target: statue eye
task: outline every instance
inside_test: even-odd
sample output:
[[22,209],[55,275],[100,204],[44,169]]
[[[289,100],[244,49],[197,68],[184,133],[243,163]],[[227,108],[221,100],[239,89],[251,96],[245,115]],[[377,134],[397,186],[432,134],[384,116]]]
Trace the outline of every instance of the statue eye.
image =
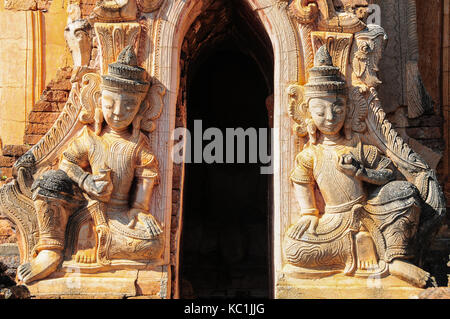
[[324,113],[323,112],[319,112],[315,114],[318,116],[321,117],[325,116],[324,115]]
[[109,110],[112,109],[113,105],[113,102],[109,100],[105,99],[103,99],[102,103],[104,107],[105,108]]
[[136,102],[133,100],[128,100],[126,101],[125,102],[125,108],[126,110],[131,112],[132,111],[136,108]]

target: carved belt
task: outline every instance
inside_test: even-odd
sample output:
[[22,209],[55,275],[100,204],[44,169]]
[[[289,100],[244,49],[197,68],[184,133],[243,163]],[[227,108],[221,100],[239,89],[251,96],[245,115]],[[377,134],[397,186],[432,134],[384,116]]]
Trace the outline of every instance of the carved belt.
[[325,208],[325,213],[327,214],[331,214],[342,213],[350,211],[354,205],[363,203],[366,200],[365,195],[362,195],[356,199],[346,203],[339,205],[335,206],[331,206],[327,205]]

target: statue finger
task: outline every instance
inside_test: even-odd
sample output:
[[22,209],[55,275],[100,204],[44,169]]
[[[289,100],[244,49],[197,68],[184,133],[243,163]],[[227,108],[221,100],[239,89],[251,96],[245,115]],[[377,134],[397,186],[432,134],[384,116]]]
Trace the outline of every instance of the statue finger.
[[102,176],[98,175],[92,175],[93,182],[94,181],[100,181],[102,178]]
[[297,232],[298,226],[292,226],[289,230],[289,235],[288,233],[289,237],[296,239],[294,238],[296,238],[296,234]]
[[297,238],[300,239],[306,231],[307,230],[307,226],[305,226],[307,225],[303,226],[300,228],[298,233],[297,234]]
[[148,219],[146,219],[146,224],[148,228],[150,233],[154,236],[156,231],[155,226],[152,220]]
[[151,219],[150,222],[151,228],[152,226],[152,231],[153,235],[157,236],[158,235],[163,231],[161,229],[155,220],[153,219]]
[[129,228],[134,228],[136,226],[137,220],[136,215],[132,215],[131,218],[131,219],[127,226]]
[[309,226],[309,222],[305,222],[307,223],[304,223],[300,225],[298,225],[295,235],[295,238],[300,239]]
[[293,227],[292,235],[291,237],[295,239],[299,238],[298,237],[298,234],[300,230],[301,226],[299,225],[297,225]]
[[316,231],[317,223],[313,222],[311,222],[308,228],[308,232],[313,234],[316,235]]
[[110,184],[106,182],[97,182],[96,185],[99,192],[99,193],[103,192],[108,188],[106,187]]
[[289,232],[288,236],[292,238],[296,238],[297,228],[298,227],[292,227],[289,231]]
[[298,239],[299,235],[302,231],[303,224],[296,224],[295,226],[291,227],[290,232],[290,234],[289,234],[291,238]]
[[338,169],[345,173],[354,175],[357,171],[357,167],[354,166],[350,164],[343,164],[338,167]]

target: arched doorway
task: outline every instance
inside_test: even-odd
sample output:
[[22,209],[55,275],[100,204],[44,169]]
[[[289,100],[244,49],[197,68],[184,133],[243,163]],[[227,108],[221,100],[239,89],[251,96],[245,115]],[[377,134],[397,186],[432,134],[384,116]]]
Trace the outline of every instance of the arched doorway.
[[[271,284],[271,254],[270,250],[271,236],[271,175],[261,174],[260,167],[267,165],[258,161],[250,164],[249,143],[246,139],[247,150],[245,163],[236,163],[238,158],[235,148],[234,163],[230,162],[225,145],[222,160],[215,163],[185,163],[185,171],[183,209],[183,226],[180,251],[180,297],[269,297]],[[244,2],[224,0],[214,2],[199,15],[184,38],[181,56],[181,83],[180,94],[184,94],[187,115],[186,122],[192,141],[201,141],[204,130],[213,127],[223,132],[224,144],[232,142],[226,138],[226,128],[256,129],[265,128],[268,134],[272,110],[266,101],[273,93],[273,53],[271,43],[260,21]],[[192,160],[194,160],[195,145],[191,145]],[[209,142],[205,140],[203,147]]]
[[[194,0],[175,0],[164,2],[158,15],[161,19],[154,26],[155,42],[148,62],[154,78],[165,87],[167,93],[164,98],[165,108],[158,123],[165,128],[154,132],[152,140],[160,162],[160,169],[169,173],[162,176],[159,190],[163,203],[171,206],[171,214],[167,214],[166,225],[170,225],[170,231],[166,232],[165,270],[168,280],[164,286],[169,297],[180,298],[180,275],[181,235],[183,228],[184,212],[181,205],[184,191],[184,164],[174,161],[172,156],[175,147],[186,143],[186,139],[173,136],[174,128],[185,127],[186,117],[187,78],[188,74],[186,59],[186,52],[200,51],[199,46],[193,45],[192,50],[185,50],[183,41],[188,33],[195,29],[197,34],[200,29],[196,22],[197,18],[213,3],[219,3],[218,7],[222,6],[221,1],[211,0],[200,1]],[[239,0],[252,9],[239,11],[246,12],[250,19],[261,20],[255,25],[263,25],[264,29],[256,33],[259,37],[268,35],[273,52],[272,66],[273,74],[273,140],[272,150],[273,175],[273,185],[269,187],[273,193],[272,231],[271,276],[271,289],[276,288],[277,272],[281,270],[282,259],[280,247],[285,225],[289,224],[289,212],[295,209],[294,196],[291,192],[291,186],[288,182],[294,158],[297,151],[295,140],[292,136],[288,113],[289,97],[286,93],[290,84],[304,81],[305,70],[302,61],[303,51],[295,24],[291,20],[286,6],[288,2],[280,2],[276,0]]]

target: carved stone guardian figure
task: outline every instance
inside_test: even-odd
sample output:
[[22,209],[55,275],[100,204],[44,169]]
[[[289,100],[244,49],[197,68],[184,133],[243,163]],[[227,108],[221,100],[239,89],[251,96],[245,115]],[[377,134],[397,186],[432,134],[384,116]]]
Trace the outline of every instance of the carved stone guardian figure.
[[100,105],[95,111],[95,124],[93,130],[86,125],[62,153],[59,170],[46,172],[34,182],[32,189],[39,228],[39,238],[34,250],[34,257],[31,261],[20,266],[18,270],[19,279],[26,283],[45,278],[57,269],[63,259],[67,236],[77,235],[65,232],[69,218],[83,210],[88,210],[93,219],[96,236],[96,246],[78,251],[74,257],[75,262],[98,267],[111,265],[111,260],[132,261],[148,261],[159,257],[163,248],[161,227],[149,210],[153,187],[158,184],[158,168],[157,161],[150,150],[148,138],[141,132],[141,123],[149,107],[148,103],[143,103],[150,86],[145,69],[139,68],[132,46],[127,46],[120,54],[117,62],[109,64],[108,75],[102,75]]
[[284,252],[287,263],[286,272],[301,278],[315,278],[341,272],[349,276],[367,277],[373,275],[382,277],[391,274],[405,280],[416,287],[424,287],[431,282],[429,274],[411,262],[417,246],[417,232],[423,203],[418,190],[411,182],[397,179],[393,163],[381,150],[367,142],[367,138],[358,133],[362,124],[355,116],[354,103],[349,103],[346,81],[340,77],[339,67],[334,67],[326,46],[322,46],[317,52],[308,83],[304,87],[301,104],[291,104],[290,113],[297,125],[297,132],[302,136],[308,136],[308,141],[296,158],[295,167],[291,176],[300,210],[300,220],[289,228],[285,236]]

